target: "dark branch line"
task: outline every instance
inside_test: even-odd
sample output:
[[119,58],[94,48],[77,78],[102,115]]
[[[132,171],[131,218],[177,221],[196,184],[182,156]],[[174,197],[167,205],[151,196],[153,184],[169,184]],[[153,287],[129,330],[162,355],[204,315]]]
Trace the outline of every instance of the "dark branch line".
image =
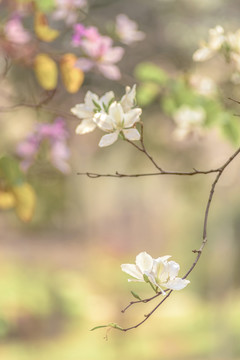
[[[158,171],[157,172],[137,174],[127,174],[121,173],[117,171],[111,174],[104,174],[89,172],[80,172],[76,175],[84,175],[90,178],[110,177],[119,178],[133,178],[151,176],[169,175],[184,176],[192,176],[196,175],[205,174],[204,175],[213,173],[217,174],[211,186],[210,192],[208,198],[204,215],[203,229],[202,242],[200,248],[197,250],[191,250],[197,255],[193,263],[182,279],[186,279],[193,270],[197,264],[202,254],[204,248],[207,242],[207,228],[208,224],[209,212],[212,201],[217,184],[224,171],[233,160],[237,157],[240,152],[240,148],[234,152],[222,166],[218,168],[204,171],[200,170],[194,169],[188,172],[168,171],[163,170],[156,162],[146,149],[143,140],[143,126],[141,123],[141,147],[129,140],[124,139],[140,151],[145,154],[150,161]],[[168,289],[168,293],[148,314],[144,315],[144,319],[132,326],[126,328],[116,327],[119,330],[125,332],[134,329],[138,327],[148,320],[151,315],[159,308],[162,303],[166,301],[168,297],[172,294],[173,290]],[[131,301],[122,311],[123,314],[127,309],[136,304],[141,303],[147,303],[153,300],[161,295],[161,292],[151,297],[140,300],[135,301]]]

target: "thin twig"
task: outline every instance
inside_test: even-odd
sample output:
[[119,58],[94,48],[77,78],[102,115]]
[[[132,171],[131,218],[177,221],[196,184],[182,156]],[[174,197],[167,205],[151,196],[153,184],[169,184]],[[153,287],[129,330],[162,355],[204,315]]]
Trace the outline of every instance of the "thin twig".
[[120,311],[123,313],[129,308],[133,305],[135,304],[142,303],[147,303],[160,296],[161,294],[162,296],[162,292],[160,292],[155,295],[149,298],[133,301],[132,301],[122,310]]
[[[198,262],[200,258],[207,241],[207,228],[210,208],[212,201],[215,189],[218,182],[224,171],[228,166],[237,156],[240,152],[240,148],[235,151],[221,167],[213,172],[217,172],[217,176],[215,178],[213,183],[212,183],[205,211],[204,218],[202,242],[199,250],[193,250],[194,253],[197,253],[196,259],[182,279],[186,279],[195,267]],[[125,332],[137,328],[150,318],[150,316],[159,308],[162,303],[166,301],[168,297],[172,294],[173,290],[170,290],[168,294],[146,315],[145,315],[143,320],[132,326],[125,328],[118,328],[118,330]],[[131,306],[138,303],[146,303],[158,297],[161,293],[158,294],[153,296],[153,297],[141,300],[131,302],[121,311],[124,312]]]
[[6,112],[11,111],[17,108],[21,107],[25,107],[34,108],[38,109],[42,107],[51,101],[54,96],[56,92],[56,89],[51,91],[46,91],[47,96],[45,97],[37,103],[38,104],[24,102],[8,106],[0,107],[0,112]]
[[90,178],[111,177],[118,178],[133,178],[150,176],[171,175],[188,176],[192,176],[202,174],[206,175],[207,174],[214,173],[218,173],[220,169],[202,170],[198,170],[194,169],[193,171],[186,172],[170,171],[162,170],[158,172],[148,173],[143,173],[131,174],[121,173],[117,171],[114,173],[104,174],[100,173],[86,172],[78,172],[77,175],[84,176],[86,176]]
[[162,303],[166,301],[169,296],[170,296],[173,291],[174,290],[170,290],[168,294],[159,302],[161,303],[158,303],[150,313],[146,314],[144,319],[140,322],[135,325],[131,326],[131,327],[119,329],[120,330],[124,332],[127,332],[128,331],[136,328],[143,324],[146,320],[147,321],[150,316],[158,309],[161,304],[162,306]]

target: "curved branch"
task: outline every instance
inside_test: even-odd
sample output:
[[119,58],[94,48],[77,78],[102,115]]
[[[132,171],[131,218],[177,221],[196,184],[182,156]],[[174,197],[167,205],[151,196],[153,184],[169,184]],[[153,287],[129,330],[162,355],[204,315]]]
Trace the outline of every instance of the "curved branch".
[[[218,182],[224,171],[233,160],[237,157],[240,152],[240,147],[238,150],[234,152],[230,158],[217,170],[218,173],[214,181],[211,186],[211,188],[206,207],[204,216],[203,233],[203,239],[200,247],[199,250],[193,250],[194,253],[197,253],[197,256],[194,262],[182,279],[185,279],[193,270],[198,262],[200,258],[204,248],[207,242],[207,228],[208,224],[209,212],[212,201],[216,186]],[[146,315],[144,319],[135,325],[132,326],[127,328],[120,328],[119,330],[126,332],[130,330],[134,329],[138,327],[144,323],[160,306],[168,297],[172,294],[173,290],[170,290],[168,294],[155,306],[151,312]],[[125,310],[133,304],[130,303],[124,310]],[[145,301],[135,301],[137,302],[133,302],[131,303],[136,303],[143,302]],[[152,299],[156,298],[158,296],[153,296]],[[148,301],[146,301],[147,302],[151,300],[149,297]]]

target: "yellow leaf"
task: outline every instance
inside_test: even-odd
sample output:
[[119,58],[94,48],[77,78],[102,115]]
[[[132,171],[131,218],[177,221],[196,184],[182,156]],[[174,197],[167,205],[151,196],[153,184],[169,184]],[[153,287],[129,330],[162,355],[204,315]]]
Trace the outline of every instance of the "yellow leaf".
[[55,89],[57,85],[57,81],[58,71],[57,66],[54,60],[47,55],[42,53],[37,55],[34,61],[34,68],[37,79],[39,83],[43,88],[47,90],[51,90]]
[[16,204],[15,209],[17,215],[21,221],[25,222],[29,222],[32,218],[34,213],[36,201],[36,196],[34,191],[31,185],[27,183],[24,183],[20,185],[12,188],[12,191],[15,197]]
[[56,30],[49,27],[47,18],[43,12],[37,11],[35,14],[34,29],[36,34],[39,39],[44,41],[47,42],[51,42],[56,39],[59,35],[59,31]]
[[84,80],[84,75],[83,71],[75,67],[75,65],[77,58],[74,54],[69,53],[62,56],[60,63],[60,69],[63,82],[66,88],[69,93],[75,93],[78,91],[82,84]]
[[10,191],[0,191],[0,209],[5,210],[11,209],[15,206],[16,202],[15,198],[12,192]]

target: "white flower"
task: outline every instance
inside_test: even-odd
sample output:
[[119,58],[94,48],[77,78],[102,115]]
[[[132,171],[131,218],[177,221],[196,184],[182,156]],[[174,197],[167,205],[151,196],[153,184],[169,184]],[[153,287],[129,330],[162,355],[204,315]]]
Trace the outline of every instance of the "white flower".
[[88,133],[92,131],[96,128],[96,124],[93,120],[96,111],[105,111],[109,105],[112,99],[113,100],[115,96],[113,92],[112,91],[108,92],[105,94],[99,99],[98,95],[95,94],[90,91],[88,91],[82,104],[78,104],[74,107],[70,111],[79,118],[83,120],[80,125],[77,126],[76,131],[77,134],[84,134]]
[[136,83],[131,89],[128,85],[125,90],[126,91],[125,95],[121,98],[120,103],[125,113],[131,109],[135,106],[136,100]]
[[207,44],[203,42],[200,46],[200,48],[195,51],[193,55],[193,60],[196,61],[204,61],[209,59],[217,52],[221,50],[222,46],[227,40],[225,33],[224,35],[224,30],[221,26],[217,25],[214,29],[209,29],[209,37],[208,42]]
[[148,254],[145,251],[136,256],[136,264],[122,264],[121,267],[122,270],[134,278],[127,281],[149,282],[158,289],[165,295],[165,293],[162,287],[173,290],[180,290],[187,286],[191,281],[177,277],[180,268],[179,264],[173,261],[167,261],[171,256],[168,255],[154,259]]
[[178,128],[174,131],[174,135],[177,140],[182,140],[193,131],[200,131],[201,129],[201,125],[203,125],[206,115],[205,110],[201,107],[196,107],[192,108],[187,105],[183,105],[173,114],[173,118]]
[[190,282],[189,280],[179,278],[177,276],[179,272],[180,268],[179,264],[173,261],[169,261],[169,263],[165,257],[160,257],[154,261],[153,270],[153,271],[155,283],[154,283],[161,291],[164,295],[164,289],[163,291],[162,287],[173,290],[180,290],[187,286]]
[[211,58],[214,54],[214,53],[211,49],[206,46],[202,46],[194,52],[193,56],[193,60],[197,62],[205,61]]
[[137,30],[137,23],[131,20],[124,14],[119,14],[116,18],[116,32],[121,42],[127,45],[129,45],[137,41],[142,41],[145,37],[145,33],[142,32]]
[[112,144],[117,140],[120,133],[124,135],[125,138],[132,141],[140,139],[140,134],[137,129],[133,128],[134,124],[139,121],[142,110],[139,108],[130,109],[128,112],[124,112],[122,105],[115,101],[109,107],[108,113],[98,112],[95,115],[93,120],[100,129],[106,132],[109,132],[109,134],[103,136],[100,141],[99,146],[102,147],[108,146]]
[[200,94],[206,96],[210,96],[216,94],[217,88],[216,90],[216,85],[212,79],[208,77],[200,75],[201,74],[195,74],[191,76],[189,80],[190,81],[190,85]]
[[140,117],[142,110],[139,108],[134,108],[135,104],[136,90],[136,84],[131,88],[126,86],[126,92],[119,102],[113,100],[116,98],[112,91],[108,92],[100,98],[95,94],[90,91],[88,91],[82,104],[78,104],[70,110],[71,112],[82,120],[81,124],[77,126],[76,131],[77,134],[84,134],[92,131],[97,127],[108,133],[101,138],[99,145],[101,147],[109,146],[117,140],[119,135],[131,141],[140,140],[141,136],[137,129],[135,127],[136,122],[140,121]]
[[216,51],[220,50],[221,47],[226,40],[226,37],[224,33],[224,29],[219,25],[218,25],[214,28],[209,30],[209,38],[208,45],[211,50]]

